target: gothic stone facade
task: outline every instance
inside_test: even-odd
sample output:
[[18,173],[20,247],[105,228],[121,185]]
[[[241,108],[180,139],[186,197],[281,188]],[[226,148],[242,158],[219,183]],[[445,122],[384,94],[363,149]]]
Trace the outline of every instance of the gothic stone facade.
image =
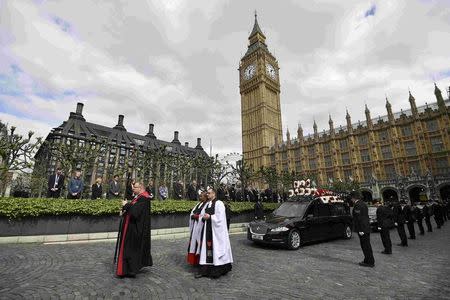
[[[152,153],[162,149],[162,156],[176,158],[183,158],[183,162],[195,160],[206,164],[210,159],[201,146],[201,139],[197,137],[197,143],[196,147],[190,147],[187,142],[182,145],[178,138],[180,134],[175,130],[173,140],[169,142],[157,139],[154,133],[154,124],[149,124],[149,132],[145,135],[136,134],[127,131],[124,125],[124,115],[119,115],[117,124],[113,127],[108,127],[92,123],[86,121],[82,113],[83,103],[77,103],[76,112],[71,112],[69,118],[58,127],[53,129],[46,138],[44,143],[35,156],[36,162],[36,168],[42,167],[47,175],[52,174],[57,166],[61,166],[61,161],[59,161],[54,149],[61,143],[67,143],[71,142],[76,144],[101,143],[105,150],[100,152],[91,165],[87,166],[80,162],[66,170],[73,171],[74,167],[82,170],[85,184],[93,184],[97,177],[102,177],[105,184],[117,173],[124,179],[127,177],[136,178],[146,181],[151,178],[155,178],[156,174],[151,173],[156,169],[160,180],[164,181],[170,190],[173,182],[177,180],[189,181],[195,179],[201,181],[205,180],[201,172],[193,167],[184,171],[188,173],[183,179],[180,174],[175,174],[168,164],[164,166],[164,157],[158,159],[158,167],[146,171],[140,164],[142,156],[146,153]],[[155,156],[155,164],[157,159]]]
[[243,157],[247,164],[257,170],[262,166],[267,166],[270,162],[270,158],[269,151],[276,141],[281,141],[282,137],[282,130],[280,100],[279,68],[276,59],[269,51],[265,42],[265,36],[262,32],[259,26],[255,14],[255,23],[252,31],[249,37],[249,44],[247,52],[241,60],[239,68],[240,78],[242,132]]
[[449,100],[444,100],[441,92],[436,85],[434,92],[437,101],[417,108],[413,95],[409,93],[410,109],[394,113],[387,98],[386,101],[387,115],[377,118],[372,118],[366,105],[364,122],[352,123],[350,114],[346,114],[346,126],[335,128],[330,115],[329,129],[319,132],[316,123],[313,124],[314,134],[305,136],[300,125],[297,130],[297,137],[292,139],[288,130],[286,134],[286,141],[282,141],[281,132],[280,87],[277,61],[267,50],[265,39],[255,17],[255,25],[249,38],[250,44],[247,52],[241,60],[240,69],[240,83],[242,114],[242,138],[244,159],[256,170],[263,166],[276,168],[277,172],[285,171],[294,172],[300,176],[314,175],[320,185],[325,185],[334,180],[353,180],[361,182],[367,198],[413,198],[419,195],[421,200],[432,197],[449,197],[450,175],[450,143]]

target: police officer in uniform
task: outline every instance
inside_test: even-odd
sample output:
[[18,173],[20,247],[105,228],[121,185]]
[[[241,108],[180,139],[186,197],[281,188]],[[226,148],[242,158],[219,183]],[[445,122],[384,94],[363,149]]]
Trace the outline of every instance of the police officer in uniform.
[[424,217],[421,209],[414,203],[413,202],[412,209],[413,213],[417,221],[418,227],[419,227],[420,235],[424,235],[423,219],[423,217]]
[[384,250],[380,253],[387,254],[392,254],[392,243],[390,237],[390,228],[392,228],[394,224],[394,217],[392,209],[386,205],[380,205],[377,209],[376,213],[378,228],[380,232],[380,236],[384,247]]
[[434,214],[434,218],[437,225],[437,228],[440,229],[444,222],[443,219],[443,214],[442,207],[439,202],[433,202],[433,206],[432,204]]
[[405,210],[406,203],[403,199],[402,201],[401,201],[394,206],[393,210],[394,216],[394,223],[397,228],[398,233],[401,240],[401,243],[397,245],[407,247],[408,245],[407,238],[404,225],[405,225],[406,221]]
[[432,208],[430,201],[423,207],[422,212],[425,219],[426,227],[427,225],[427,230],[428,232],[432,232],[431,217],[432,213],[433,215]]
[[358,264],[361,266],[368,267],[374,267],[374,259],[372,249],[370,242],[370,228],[368,212],[368,208],[365,202],[360,199],[361,197],[359,192],[353,190],[350,194],[350,198],[354,204],[353,213],[354,230],[358,233],[361,247],[364,254],[364,260]]
[[406,222],[409,234],[409,238],[412,239],[416,239],[415,233],[415,229],[414,225],[415,221],[415,215],[411,206],[410,205],[406,205],[404,208],[406,220]]

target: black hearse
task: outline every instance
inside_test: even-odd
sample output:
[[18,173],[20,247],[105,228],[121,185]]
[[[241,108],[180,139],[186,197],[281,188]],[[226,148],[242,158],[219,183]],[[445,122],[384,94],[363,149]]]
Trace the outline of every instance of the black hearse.
[[248,228],[247,238],[257,243],[276,244],[284,244],[290,249],[297,249],[302,245],[307,242],[323,240],[340,237],[348,239],[352,238],[352,219],[349,208],[343,202],[335,203],[324,203],[319,197],[303,196],[293,196],[287,201],[283,203],[272,213],[264,220],[254,221],[249,223]]

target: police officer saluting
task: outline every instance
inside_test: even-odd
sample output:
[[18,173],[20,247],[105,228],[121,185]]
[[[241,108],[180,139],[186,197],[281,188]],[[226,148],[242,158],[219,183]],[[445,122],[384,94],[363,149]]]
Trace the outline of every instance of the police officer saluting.
[[378,226],[378,230],[380,231],[380,235],[384,248],[384,250],[380,253],[387,254],[392,254],[392,243],[390,237],[390,229],[394,224],[394,217],[392,209],[386,205],[381,205],[377,208],[376,215]]
[[350,194],[351,199],[354,204],[353,213],[354,230],[358,233],[361,247],[364,254],[364,260],[358,264],[361,266],[368,267],[374,267],[374,259],[372,249],[370,242],[370,229],[368,212],[368,208],[364,201],[360,201],[360,193],[356,191],[352,191]]

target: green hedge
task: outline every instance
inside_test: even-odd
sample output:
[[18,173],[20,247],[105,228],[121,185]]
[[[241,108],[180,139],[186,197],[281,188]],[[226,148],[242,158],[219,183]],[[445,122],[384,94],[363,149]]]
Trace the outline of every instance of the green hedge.
[[[117,215],[121,207],[121,200],[78,200],[58,199],[36,198],[0,198],[0,217],[6,217],[10,219],[15,219],[25,217],[30,217],[64,215],[85,215],[94,216]],[[161,214],[184,213],[190,212],[196,202],[184,200],[172,200],[160,201],[156,200],[152,202],[151,210],[152,214]],[[248,212],[253,211],[254,203],[248,202],[229,202],[233,213],[239,213]],[[264,210],[273,210],[278,207],[278,203],[264,203]]]

